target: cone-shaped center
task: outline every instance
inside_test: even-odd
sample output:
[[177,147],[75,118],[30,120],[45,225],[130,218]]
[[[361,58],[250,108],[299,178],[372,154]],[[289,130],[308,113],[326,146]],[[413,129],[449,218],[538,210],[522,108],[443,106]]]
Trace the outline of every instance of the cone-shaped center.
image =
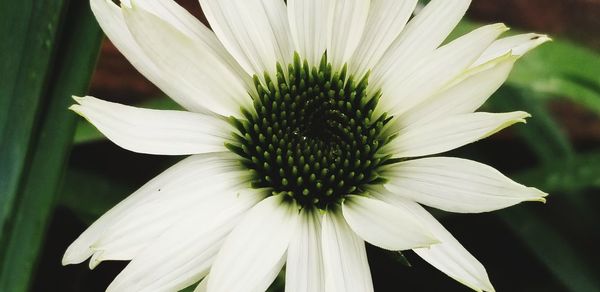
[[253,186],[257,188],[267,188],[274,194],[287,194],[303,206],[325,209],[329,204],[337,202],[346,195],[362,192],[365,185],[381,182],[375,170],[387,160],[378,151],[387,139],[380,133],[387,120],[385,116],[372,117],[379,95],[368,92],[368,75],[356,82],[353,76],[347,76],[346,66],[338,72],[333,72],[325,54],[319,66],[312,67],[296,55],[294,61],[285,71],[279,65],[275,79],[265,73],[264,80],[254,77],[258,97],[254,102],[254,109],[244,111],[244,119],[232,119],[240,133],[235,135],[238,143],[226,145],[241,157],[243,165],[253,171],[254,177]]

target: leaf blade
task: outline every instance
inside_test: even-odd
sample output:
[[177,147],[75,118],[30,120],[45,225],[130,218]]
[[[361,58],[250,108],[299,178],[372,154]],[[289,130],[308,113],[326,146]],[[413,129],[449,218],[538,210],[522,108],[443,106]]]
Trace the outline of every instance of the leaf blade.
[[75,116],[66,109],[71,102],[70,95],[85,93],[94,67],[102,34],[92,15],[87,1],[73,1],[65,17],[67,21],[61,34],[63,43],[58,47],[60,54],[56,57],[55,72],[48,71],[46,76],[52,85],[43,95],[45,103],[39,118],[39,130],[29,142],[31,151],[27,172],[23,173],[14,210],[12,223],[4,235],[0,285],[0,291],[28,291],[35,268],[39,251],[44,238],[47,223],[52,213],[57,192],[66,160],[67,160],[75,124]]

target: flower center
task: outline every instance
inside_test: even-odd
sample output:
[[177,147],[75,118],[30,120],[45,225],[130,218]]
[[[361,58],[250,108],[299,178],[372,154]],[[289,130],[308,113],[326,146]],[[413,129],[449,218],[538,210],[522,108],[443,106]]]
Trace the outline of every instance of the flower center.
[[304,207],[316,207],[322,209],[341,200],[345,195],[361,193],[366,185],[381,183],[383,179],[378,176],[377,169],[389,159],[378,152],[388,139],[382,135],[382,129],[389,120],[385,115],[373,118],[373,112],[380,94],[368,92],[368,74],[358,81],[352,76],[348,76],[346,66],[334,73],[325,53],[318,67],[310,65],[296,54],[293,63],[288,66],[286,74],[279,64],[275,79],[266,73],[262,82],[256,75],[254,79],[258,97],[254,102],[254,110],[243,110],[245,119],[231,118],[239,133],[234,136],[237,142],[226,146],[241,157],[242,164],[253,172],[253,188],[268,188],[272,194],[288,194]]

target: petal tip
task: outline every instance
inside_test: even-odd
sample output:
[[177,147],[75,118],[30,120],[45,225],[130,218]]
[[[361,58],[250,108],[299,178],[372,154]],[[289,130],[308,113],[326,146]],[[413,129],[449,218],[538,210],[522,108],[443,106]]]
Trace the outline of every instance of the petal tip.
[[509,28],[505,23],[494,23],[496,24],[492,24],[496,29],[502,32],[505,32],[510,30],[510,26]]
[[429,248],[435,245],[442,244],[443,242],[432,234],[430,234],[430,235],[427,242],[422,246],[416,248]]
[[68,109],[82,116],[81,109],[80,111],[81,106],[78,104],[74,104],[70,106],[69,105]]
[[549,194],[537,189],[533,188],[538,195],[539,196],[532,200],[535,201],[537,201],[543,203],[544,205],[547,201],[546,197],[549,195]]
[[532,115],[526,112],[520,111],[519,112],[515,112],[515,118],[514,118],[511,120],[515,123],[520,123],[527,124],[527,119],[532,117]]
[[76,103],[80,104],[84,101],[85,97],[83,96],[72,95],[71,97]]
[[410,248],[413,249],[428,249],[435,245],[442,244],[443,242],[432,234],[430,232],[425,239],[420,243]]
[[78,263],[74,260],[68,250],[63,256],[61,261],[61,265],[64,266],[70,265],[72,264],[76,264]]
[[530,41],[532,41],[537,45],[550,41],[553,41],[553,39],[547,35],[545,34],[533,34],[531,38],[530,37]]
[[495,289],[492,284],[488,281],[487,282],[483,287],[483,291],[488,292],[495,292]]
[[96,268],[103,260],[101,257],[102,256],[102,252],[97,252],[93,254],[91,259],[89,260],[89,264],[88,266],[90,270],[92,270]]
[[520,116],[523,119],[530,118],[533,116],[530,113],[522,111],[518,112]]
[[474,291],[481,292],[495,292],[495,289],[489,280],[489,279],[486,272],[485,274],[479,277],[473,281],[468,281],[464,279],[454,278],[456,280],[460,283],[470,288]]
[[73,264],[77,264],[81,263],[91,256],[93,254],[88,250],[82,250],[79,245],[75,244],[78,242],[75,242],[69,246],[65,252],[61,260],[61,264],[64,266]]
[[544,43],[549,41],[553,41],[553,39],[547,35],[545,34],[535,34],[529,39],[532,41],[536,41],[536,43]]
[[530,51],[547,42],[552,41],[554,40],[548,36],[549,35],[532,33],[533,34],[528,34],[529,38],[528,41],[525,42],[519,46],[516,47],[511,50],[511,52],[514,56],[518,57],[522,57],[523,56]]
[[526,187],[526,188],[529,193],[529,194],[528,198],[523,201],[527,201],[534,202],[539,202],[544,204],[548,201],[547,200],[546,198],[549,194],[538,189],[533,187]]

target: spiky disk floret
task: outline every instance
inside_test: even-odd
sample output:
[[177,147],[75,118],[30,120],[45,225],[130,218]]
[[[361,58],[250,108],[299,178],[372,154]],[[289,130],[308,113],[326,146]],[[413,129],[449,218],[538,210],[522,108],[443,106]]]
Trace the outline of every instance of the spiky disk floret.
[[267,188],[274,194],[286,194],[292,197],[302,206],[325,209],[329,204],[338,202],[344,195],[362,193],[365,185],[382,183],[377,173],[378,167],[386,163],[387,157],[378,152],[388,139],[382,135],[382,129],[389,120],[385,115],[373,118],[373,114],[380,92],[368,93],[368,74],[356,82],[354,76],[348,76],[346,66],[335,73],[324,54],[318,67],[310,65],[296,54],[293,63],[288,66],[287,73],[278,65],[276,79],[266,74],[262,81],[255,75],[254,80],[258,96],[254,101],[254,111],[243,110],[244,119],[230,118],[240,133],[234,134],[237,143],[226,145],[241,157],[243,165],[254,172],[253,188]]

